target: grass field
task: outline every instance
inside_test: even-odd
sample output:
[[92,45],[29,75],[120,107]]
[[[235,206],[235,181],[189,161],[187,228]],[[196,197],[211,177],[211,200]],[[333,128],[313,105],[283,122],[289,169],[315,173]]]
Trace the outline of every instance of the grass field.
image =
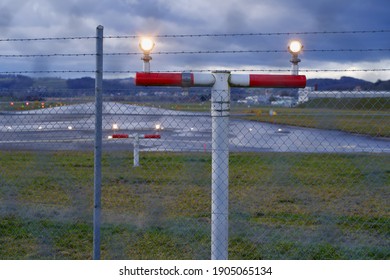
[[[388,155],[355,154],[351,155],[325,154],[306,154],[232,153],[230,157],[229,259],[390,259],[390,175],[390,160]],[[210,205],[211,159],[209,154],[197,153],[143,153],[140,159],[141,167],[132,168],[132,153],[110,153],[103,156],[102,223],[102,259],[210,259]],[[13,152],[1,151],[0,157],[0,259],[90,259],[92,255],[93,154],[88,152]]]
[[[337,130],[353,133],[368,135],[376,137],[390,137],[390,98],[318,98],[293,108],[263,106],[257,105],[250,105],[234,103],[231,104],[231,113],[233,117],[247,120],[314,128]],[[172,110],[203,112],[210,112],[210,102],[177,104],[169,103],[153,103],[149,102],[141,105],[148,106],[159,107]],[[272,109],[273,114],[269,114]]]
[[280,108],[274,109],[275,115],[269,115],[269,109],[260,108],[258,109],[248,109],[244,111],[252,115],[243,117],[244,119],[265,122],[290,125],[304,127],[318,128],[323,129],[338,130],[352,133],[368,135],[376,137],[390,137],[390,114],[381,111],[363,110],[346,110],[324,109],[311,109],[289,108]]

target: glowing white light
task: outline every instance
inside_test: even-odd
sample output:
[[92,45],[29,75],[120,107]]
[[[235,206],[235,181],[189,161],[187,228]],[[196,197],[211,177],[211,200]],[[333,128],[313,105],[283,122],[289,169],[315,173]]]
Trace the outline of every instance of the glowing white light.
[[161,124],[156,124],[155,127],[156,130],[161,130],[162,129]]
[[142,37],[139,44],[140,49],[145,53],[150,53],[153,49],[155,45],[155,44],[152,38],[148,37]]
[[289,51],[293,54],[297,54],[301,52],[303,48],[303,46],[301,42],[297,40],[294,40],[290,42],[288,47]]
[[112,126],[113,131],[114,130],[118,130],[119,128],[118,124],[114,123]]
[[72,130],[74,128],[72,126],[68,126],[68,130]]

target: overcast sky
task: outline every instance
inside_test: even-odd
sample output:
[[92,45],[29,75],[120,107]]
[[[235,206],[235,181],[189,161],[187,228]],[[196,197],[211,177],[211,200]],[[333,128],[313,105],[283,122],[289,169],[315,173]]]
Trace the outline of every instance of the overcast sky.
[[[208,0],[46,0],[2,0],[0,4],[0,39],[55,37],[94,36],[97,25],[104,25],[104,36],[149,34],[156,35],[170,35],[252,33],[285,33],[335,31],[390,30],[390,0]],[[172,55],[152,54],[153,59],[151,63],[152,70],[180,70],[228,69],[232,70],[249,69],[290,69],[290,55],[286,52],[288,40],[299,37],[303,42],[306,51],[301,54],[300,68],[309,70],[344,69],[390,69],[390,32],[378,32],[376,33],[307,34],[263,35],[249,36],[156,38],[155,52],[185,51],[278,51],[271,52],[224,54],[184,54]],[[0,72],[15,71],[94,70],[94,56],[81,57],[0,57]],[[0,54],[94,53],[95,49],[95,40],[74,40],[11,42],[2,40],[0,44]],[[104,65],[106,71],[132,71],[143,70],[139,54],[127,56],[106,56]],[[390,71],[363,72],[306,72],[307,78],[351,76],[362,78],[373,81],[390,79]],[[105,39],[105,53],[138,52],[138,39]],[[342,50],[344,49],[364,50],[371,49],[372,51],[341,51],[323,52],[310,50]],[[115,74],[122,77],[131,74]]]

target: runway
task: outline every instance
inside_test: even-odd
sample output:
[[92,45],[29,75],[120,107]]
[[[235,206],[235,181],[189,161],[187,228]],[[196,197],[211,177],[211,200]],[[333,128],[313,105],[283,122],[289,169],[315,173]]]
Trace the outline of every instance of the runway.
[[[211,151],[211,114],[176,111],[157,108],[130,105],[113,102],[104,102],[103,107],[103,151],[115,150],[122,151],[133,149],[133,136],[140,135],[140,151],[146,151],[205,152]],[[94,103],[89,103],[81,104],[27,111],[19,112],[0,112],[0,150],[94,150]],[[390,153],[390,139],[377,138],[352,134],[338,131],[305,128],[239,120],[232,116],[230,120],[229,143],[229,150],[235,152],[292,152],[315,153]],[[120,139],[108,139],[114,133],[128,134],[130,138]],[[162,139],[142,139],[144,134],[160,134]]]

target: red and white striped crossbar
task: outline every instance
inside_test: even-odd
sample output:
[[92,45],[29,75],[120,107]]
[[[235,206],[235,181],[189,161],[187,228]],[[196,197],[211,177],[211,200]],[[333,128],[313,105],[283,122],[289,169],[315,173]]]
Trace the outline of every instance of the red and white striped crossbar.
[[211,86],[215,83],[215,79],[213,75],[205,73],[153,73],[137,72],[135,79],[135,84],[138,86],[175,86],[182,87],[205,86]]
[[[161,135],[159,134],[147,134],[143,135],[143,138],[146,139],[160,139],[161,137]],[[117,139],[130,138],[129,134],[114,134],[112,135],[111,136],[112,139]]]
[[129,138],[129,135],[127,134],[113,134],[111,137],[114,139]]
[[161,135],[159,134],[145,134],[144,137],[144,139],[161,139]]
[[306,85],[306,76],[302,75],[282,75],[260,74],[230,74],[229,84],[233,87],[248,87],[271,88],[304,88]]
[[[137,72],[135,79],[135,84],[138,86],[174,86],[182,87],[205,86],[212,86],[215,82],[215,76],[211,73],[153,73]],[[306,76],[302,75],[283,75],[261,74],[231,74],[229,80],[230,87],[250,87],[273,88],[304,88],[306,85]]]

